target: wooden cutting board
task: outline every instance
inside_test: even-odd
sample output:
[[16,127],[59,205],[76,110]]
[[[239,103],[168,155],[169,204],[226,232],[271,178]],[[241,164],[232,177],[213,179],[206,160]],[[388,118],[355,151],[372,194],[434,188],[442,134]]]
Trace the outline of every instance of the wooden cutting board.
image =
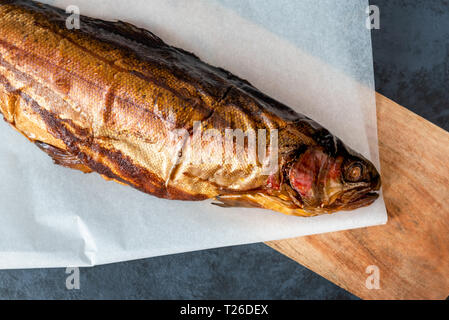
[[[366,299],[444,299],[449,296],[449,133],[404,108],[378,93],[377,103],[379,144],[384,196],[389,217],[388,225],[270,242],[268,245],[361,298]],[[376,289],[375,277],[379,274],[379,288]]]

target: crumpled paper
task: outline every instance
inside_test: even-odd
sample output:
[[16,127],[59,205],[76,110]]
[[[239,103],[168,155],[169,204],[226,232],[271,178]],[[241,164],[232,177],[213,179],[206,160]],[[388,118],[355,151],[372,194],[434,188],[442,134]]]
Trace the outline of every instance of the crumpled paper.
[[[129,187],[106,181],[96,174],[86,174],[54,165],[51,159],[5,123],[0,122],[0,269],[21,268],[88,266],[224,246],[244,244],[376,225],[386,223],[387,216],[383,199],[377,200],[372,206],[354,211],[310,218],[292,217],[264,210],[236,208],[219,208],[206,202],[184,202],[163,200],[144,194]],[[149,29],[170,44],[192,51],[211,64],[223,67],[248,80],[264,92],[319,122],[379,166],[370,32],[365,25],[368,0],[354,0],[349,3],[337,0],[312,1],[190,0],[66,1],[45,1],[62,8],[72,5],[78,5],[82,14],[110,20],[119,19]]]

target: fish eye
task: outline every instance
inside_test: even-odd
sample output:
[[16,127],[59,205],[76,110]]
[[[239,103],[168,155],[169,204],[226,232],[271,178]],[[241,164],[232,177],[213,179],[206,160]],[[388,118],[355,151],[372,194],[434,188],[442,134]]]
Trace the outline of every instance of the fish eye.
[[346,171],[346,173],[345,175],[347,180],[351,182],[356,182],[360,180],[362,178],[363,174],[363,166],[361,163],[357,162],[351,164]]

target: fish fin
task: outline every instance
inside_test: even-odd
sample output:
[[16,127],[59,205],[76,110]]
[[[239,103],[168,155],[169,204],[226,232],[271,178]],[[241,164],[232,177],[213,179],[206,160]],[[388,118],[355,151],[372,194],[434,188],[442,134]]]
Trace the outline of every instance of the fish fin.
[[79,170],[85,173],[89,173],[93,171],[80,160],[75,156],[62,149],[53,146],[39,141],[34,142],[40,149],[48,154],[53,160],[55,164],[74,169]]
[[164,41],[150,31],[136,26],[132,24],[120,20],[116,22],[112,22],[115,28],[113,33],[118,33],[123,36],[129,39],[133,39],[135,41],[148,45],[156,45],[160,46],[162,45],[166,45]]
[[[86,23],[83,28],[102,29],[112,34],[117,35],[127,41],[131,40],[138,43],[151,47],[159,47],[168,46],[164,41],[150,31],[136,26],[130,23],[122,21],[108,21],[95,19],[87,17],[83,17]],[[110,40],[117,43],[117,39],[112,38],[108,40]]]
[[217,196],[216,199],[220,203],[212,203],[215,205],[226,208],[233,207],[257,208],[264,208],[254,200],[251,196],[246,194],[239,195],[235,194],[237,195],[227,195]]
[[220,195],[216,197],[216,200],[221,202],[219,203],[212,203],[215,205],[226,208],[236,207],[247,208],[262,208],[279,212],[283,213],[287,215],[300,216],[307,217],[317,215],[306,211],[287,201],[281,199],[277,197],[273,196],[260,192],[254,192],[256,193],[238,194]]

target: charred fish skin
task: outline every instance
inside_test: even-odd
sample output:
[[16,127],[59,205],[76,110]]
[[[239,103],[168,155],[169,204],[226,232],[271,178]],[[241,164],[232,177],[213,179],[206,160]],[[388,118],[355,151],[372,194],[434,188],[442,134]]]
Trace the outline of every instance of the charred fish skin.
[[[129,185],[157,197],[181,200],[201,200],[218,197],[222,206],[260,207],[294,215],[308,216],[355,208],[372,203],[375,191],[380,188],[380,177],[371,163],[350,149],[317,123],[262,93],[248,82],[223,69],[211,66],[189,52],[168,45],[152,33],[124,22],[110,22],[81,16],[80,29],[67,29],[65,23],[67,15],[63,10],[31,1],[20,0],[0,1],[0,110],[6,121],[53,158],[55,163],[86,172],[97,172],[105,178]],[[262,163],[253,161],[245,154],[225,163],[223,157],[209,158],[199,163],[191,160],[198,154],[195,144],[195,123],[200,123],[201,134],[212,128],[224,137],[227,129],[254,130],[266,130],[268,136],[276,130],[278,137],[278,169],[267,176]],[[202,151],[212,147],[210,141],[200,141]],[[180,139],[175,138],[179,129],[188,133]],[[351,179],[346,179],[349,170],[355,175]],[[270,143],[265,143],[266,152],[270,152]]]

